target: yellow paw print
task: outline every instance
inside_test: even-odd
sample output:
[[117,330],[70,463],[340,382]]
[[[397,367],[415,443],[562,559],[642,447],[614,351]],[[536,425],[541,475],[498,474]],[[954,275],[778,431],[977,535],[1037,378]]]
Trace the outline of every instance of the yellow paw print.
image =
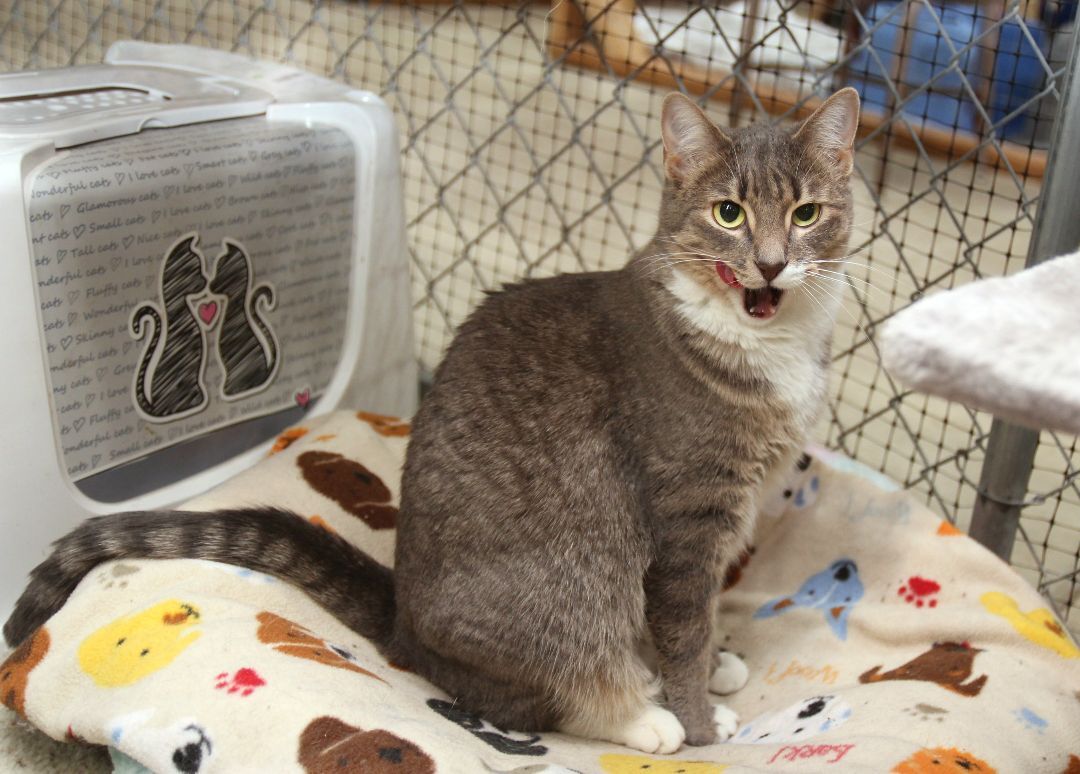
[[605,754],[600,757],[600,764],[606,774],[722,774],[728,766],[719,763],[696,761],[687,761],[671,759],[659,759],[642,756],[615,754]]
[[1072,643],[1068,635],[1052,613],[1047,609],[1041,608],[1025,613],[1020,610],[1016,601],[1008,595],[998,592],[988,592],[980,598],[983,605],[990,612],[1004,618],[1023,636],[1031,642],[1054,651],[1066,658],[1080,658],[1080,649]]
[[78,659],[81,669],[99,685],[107,687],[130,685],[168,665],[185,649],[202,635],[197,628],[201,614],[192,605],[170,599],[133,615],[118,619],[96,631],[84,640],[78,649]]

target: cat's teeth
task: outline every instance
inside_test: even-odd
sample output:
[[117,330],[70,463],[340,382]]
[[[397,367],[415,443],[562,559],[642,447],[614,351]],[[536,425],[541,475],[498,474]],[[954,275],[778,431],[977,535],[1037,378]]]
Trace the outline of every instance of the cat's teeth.
[[744,290],[744,308],[750,316],[759,319],[768,319],[775,315],[784,291],[770,286],[765,288]]

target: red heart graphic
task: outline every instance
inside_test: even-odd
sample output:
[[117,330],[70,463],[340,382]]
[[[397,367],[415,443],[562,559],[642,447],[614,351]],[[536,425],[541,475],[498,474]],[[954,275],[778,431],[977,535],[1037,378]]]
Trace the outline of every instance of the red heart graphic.
[[305,389],[295,394],[295,402],[302,408],[307,408],[310,402],[311,398],[309,389]]
[[939,591],[941,587],[937,582],[917,576],[911,576],[908,581],[908,585],[911,591],[917,596],[925,596]]
[[217,301],[211,301],[200,304],[198,308],[198,314],[200,318],[205,325],[209,326],[216,316],[218,309]]

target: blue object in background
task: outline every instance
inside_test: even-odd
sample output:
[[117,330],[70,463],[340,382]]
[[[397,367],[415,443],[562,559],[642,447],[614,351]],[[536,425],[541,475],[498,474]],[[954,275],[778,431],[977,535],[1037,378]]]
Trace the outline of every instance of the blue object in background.
[[[983,47],[978,44],[965,48],[984,33],[989,21],[978,17],[974,5],[951,4],[935,7],[933,14],[925,5],[918,8],[907,34],[903,70],[898,80],[911,92],[937,77],[932,87],[922,90],[903,105],[904,114],[919,123],[924,121],[968,132],[975,132],[978,115],[976,104],[963,82],[965,77],[977,96],[986,79],[980,75]],[[1038,93],[1044,81],[1044,72],[1034,47],[1015,19],[999,24],[996,51],[992,53],[993,71],[986,111],[995,125]],[[896,72],[898,55],[902,43],[907,4],[893,1],[872,4],[865,17],[871,26],[881,23],[871,34],[869,44],[877,58],[864,48],[853,55],[848,70],[849,83],[858,90],[867,108],[886,112],[891,97],[885,83]],[[1033,117],[1026,110],[998,128],[998,136],[1025,141],[1031,137]],[[1043,53],[1046,48],[1046,34],[1036,22],[1027,21],[1031,38]],[[978,42],[986,44],[992,42],[988,36]],[[954,62],[953,51],[961,52]]]

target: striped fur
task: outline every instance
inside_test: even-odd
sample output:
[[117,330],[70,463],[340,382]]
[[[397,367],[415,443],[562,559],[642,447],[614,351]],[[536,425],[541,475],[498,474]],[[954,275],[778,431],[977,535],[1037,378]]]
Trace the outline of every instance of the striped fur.
[[196,558],[235,564],[272,575],[300,587],[352,629],[384,646],[389,641],[394,611],[394,586],[391,572],[340,537],[288,511],[271,508],[250,508],[207,513],[183,511],[137,512],[91,518],[56,543],[52,554],[32,571],[29,584],[4,627],[4,638],[12,647],[21,643],[62,606],[81,579],[100,563],[127,558],[165,559]]

